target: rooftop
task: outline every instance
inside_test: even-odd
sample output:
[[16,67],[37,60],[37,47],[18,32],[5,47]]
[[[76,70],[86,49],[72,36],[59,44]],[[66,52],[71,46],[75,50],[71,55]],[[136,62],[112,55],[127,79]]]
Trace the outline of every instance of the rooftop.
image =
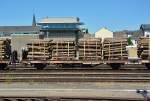
[[84,24],[80,22],[79,19],[80,18],[71,17],[57,18],[47,18],[49,17],[43,19],[37,24],[41,24],[45,23],[49,24],[53,24],[56,23],[54,24],[68,23],[72,24],[73,23],[80,24]]
[[21,32],[26,31],[24,32],[28,31],[26,32],[33,31],[38,31],[39,29],[39,27],[27,26],[0,26],[0,32]]
[[146,30],[150,30],[150,24],[142,24],[140,28],[141,29]]

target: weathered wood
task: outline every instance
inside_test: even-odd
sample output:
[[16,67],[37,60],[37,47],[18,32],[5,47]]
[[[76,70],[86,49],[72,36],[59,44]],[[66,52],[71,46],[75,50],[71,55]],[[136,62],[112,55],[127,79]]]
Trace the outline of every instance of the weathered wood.
[[138,44],[138,56],[142,58],[143,59],[149,59],[150,53],[150,38],[145,37],[141,37],[140,39],[139,37]]
[[103,59],[102,58],[102,46],[101,39],[99,38],[82,38],[84,39],[80,39],[79,42],[79,59],[82,60],[91,60],[91,61],[95,60],[95,61]]
[[32,45],[34,46],[30,45],[27,45],[28,48],[32,48],[41,49],[45,49],[43,48],[48,49],[50,48],[50,46],[45,47],[47,46],[36,46]]
[[111,48],[110,49],[107,47],[102,50],[104,51],[109,51],[107,50],[114,51],[126,50],[126,47],[122,47],[121,49],[121,47]]
[[34,40],[32,43],[28,43],[27,46],[28,50],[27,59],[32,60],[49,60],[51,57],[52,56],[51,51],[52,47],[51,46],[51,41],[47,40]]
[[49,56],[48,56],[44,55],[46,56],[42,55],[28,55],[28,58],[49,58]]
[[11,42],[10,39],[0,39],[0,56],[1,60],[9,59],[10,58],[11,50],[10,46]]
[[74,41],[68,41],[62,40],[64,41],[59,40],[61,41],[56,41],[52,42],[52,48],[53,46],[52,53],[52,60],[55,60],[53,59],[58,60],[67,60],[72,59],[70,60],[75,60],[75,54],[76,56],[75,52],[76,50],[75,49],[75,45]]
[[31,53],[33,52],[28,52],[28,54],[34,54],[41,55],[39,54],[43,55],[44,54],[49,55],[51,53],[39,52],[35,52]]
[[103,59],[106,60],[116,59],[121,60],[119,59],[123,60],[121,59],[127,59],[127,52],[126,48],[127,44],[127,39],[125,38],[106,38],[105,40],[104,38],[103,47]]

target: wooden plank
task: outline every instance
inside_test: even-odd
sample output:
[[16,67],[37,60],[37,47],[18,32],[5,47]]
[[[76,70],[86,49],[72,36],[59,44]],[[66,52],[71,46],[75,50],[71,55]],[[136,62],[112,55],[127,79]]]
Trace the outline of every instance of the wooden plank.
[[80,39],[79,42],[79,59],[82,60],[97,60],[99,57],[101,60],[102,55],[101,57],[102,51],[102,46],[101,39],[91,38],[92,39],[88,39],[84,38],[86,39]]
[[26,57],[38,58],[48,58],[50,56],[39,55],[35,55],[31,56],[33,55],[29,55]]
[[40,48],[45,49],[43,48],[48,49],[50,48],[50,46],[46,47],[47,46],[37,46],[31,45],[27,45],[27,48],[33,48],[42,49]]
[[113,57],[113,59],[117,59],[124,58],[125,55],[127,58],[126,44],[127,46],[127,39],[125,39],[119,38],[121,39],[115,38],[106,38],[108,39],[104,39],[103,48],[103,58],[106,60],[111,60]]
[[150,55],[150,51],[149,53],[150,47],[150,38],[143,37],[139,39],[138,42],[138,46],[139,56],[143,59],[148,59]]
[[39,54],[43,55],[45,54],[46,55],[50,55],[50,53],[40,52],[28,52],[29,55],[33,55],[31,54],[36,55],[41,55]]

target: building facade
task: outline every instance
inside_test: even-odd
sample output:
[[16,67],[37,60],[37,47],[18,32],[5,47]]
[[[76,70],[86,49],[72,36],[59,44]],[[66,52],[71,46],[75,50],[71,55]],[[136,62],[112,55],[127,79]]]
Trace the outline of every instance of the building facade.
[[12,52],[15,51],[17,51],[18,55],[18,59],[22,60],[21,59],[22,55],[22,50],[26,48],[26,44],[33,42],[34,39],[39,39],[39,35],[37,34],[12,34],[11,36],[11,40],[12,48],[11,46],[12,50],[11,48]]
[[39,27],[27,26],[0,26],[0,36],[11,36],[13,34],[37,34],[39,31]]
[[36,19],[34,14],[33,13],[32,25],[30,26],[0,26],[0,36],[4,37],[5,36],[11,36],[13,34],[38,34],[45,38],[49,38],[55,40],[60,40],[60,39],[64,40],[68,39],[66,40],[74,40],[84,36],[82,31],[84,30],[80,26],[84,24],[80,22],[79,18],[70,17],[62,18],[63,17],[57,18],[45,18],[40,21],[37,23],[36,24]]
[[84,24],[80,22],[79,19],[80,18],[75,18],[71,17],[69,18],[46,18],[42,19],[39,23],[36,24],[40,26],[40,33],[44,35],[45,38],[49,38],[55,40],[62,40],[60,39],[65,40],[63,39],[72,40],[76,40],[74,39],[82,37],[82,30],[80,26]]
[[32,24],[31,26],[0,26],[0,36],[2,37],[7,36],[11,36],[13,34],[35,34],[39,33],[40,28],[39,30],[40,27],[38,26],[36,26],[36,21],[35,16],[33,13],[33,17],[32,21],[33,19]]
[[110,31],[106,28],[101,28],[100,30],[95,33],[95,37],[97,38],[101,38],[102,40],[102,41],[106,38],[113,38],[113,32]]
[[142,24],[140,28],[141,31],[143,36],[145,37],[149,37],[150,39],[150,24]]

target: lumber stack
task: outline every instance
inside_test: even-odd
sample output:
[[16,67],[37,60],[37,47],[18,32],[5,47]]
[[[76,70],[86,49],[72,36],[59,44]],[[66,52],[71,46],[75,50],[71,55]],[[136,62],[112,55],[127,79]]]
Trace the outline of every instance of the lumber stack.
[[141,37],[140,39],[139,37],[138,44],[138,56],[143,59],[148,59],[150,56],[150,38],[145,37]]
[[51,41],[43,40],[37,39],[39,40],[35,40],[32,42],[27,44],[27,51],[28,51],[27,55],[27,59],[30,60],[47,60],[51,59],[51,47],[52,49],[51,45]]
[[75,45],[74,41],[61,40],[59,41],[53,41],[51,44],[53,48],[52,51],[52,60],[58,60],[56,61],[63,60],[61,61],[71,60],[75,60],[76,53],[75,55],[76,51],[75,50]]
[[102,59],[102,48],[101,39],[99,38],[82,38],[84,39],[80,39],[79,42],[79,60],[86,61],[98,61]]
[[11,40],[9,39],[0,39],[0,60],[3,60],[10,59],[11,52],[11,48],[10,43],[11,45]]
[[128,58],[127,50],[126,49],[127,43],[127,39],[125,38],[106,38],[105,40],[104,38],[103,47],[103,59],[106,60],[123,60]]

